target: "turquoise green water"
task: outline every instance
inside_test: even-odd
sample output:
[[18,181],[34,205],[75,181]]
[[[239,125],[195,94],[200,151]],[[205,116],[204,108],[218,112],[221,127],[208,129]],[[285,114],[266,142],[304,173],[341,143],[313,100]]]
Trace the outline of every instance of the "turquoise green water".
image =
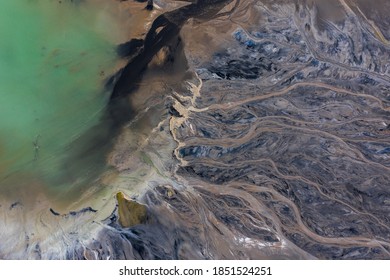
[[62,171],[63,162],[69,151],[69,145],[97,122],[105,107],[107,94],[103,89],[103,80],[115,64],[114,44],[116,27],[112,21],[112,16],[106,14],[102,6],[90,4],[75,4],[70,1],[32,0],[0,1],[0,179],[19,172],[22,177],[24,172],[44,180],[57,177]]

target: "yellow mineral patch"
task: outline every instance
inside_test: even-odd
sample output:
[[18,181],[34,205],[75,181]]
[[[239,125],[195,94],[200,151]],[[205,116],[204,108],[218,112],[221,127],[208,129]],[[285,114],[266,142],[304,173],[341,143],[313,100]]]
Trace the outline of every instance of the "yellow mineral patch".
[[172,189],[168,189],[167,191],[167,195],[170,199],[171,198],[175,195],[175,191]]
[[176,191],[174,189],[171,185],[166,185],[162,186],[165,188],[165,193],[168,198],[171,198],[175,196],[176,195]]
[[116,196],[118,203],[118,208],[119,222],[122,227],[131,227],[140,224],[145,224],[148,220],[147,207],[133,200],[126,198],[122,192],[118,192]]

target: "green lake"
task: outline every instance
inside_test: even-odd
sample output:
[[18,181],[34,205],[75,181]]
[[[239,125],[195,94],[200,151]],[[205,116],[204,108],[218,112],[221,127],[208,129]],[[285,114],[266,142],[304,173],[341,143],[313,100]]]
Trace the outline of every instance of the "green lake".
[[118,40],[119,23],[115,23],[114,16],[100,3],[95,5],[90,1],[12,0],[0,1],[0,187],[12,188],[7,178],[13,176],[22,180],[28,173],[28,178],[35,178],[50,187],[67,187],[61,181],[64,175],[64,162],[72,151],[69,147],[89,129],[98,123],[105,108],[109,93],[104,90],[104,82],[112,73],[117,60],[115,52],[115,44]]

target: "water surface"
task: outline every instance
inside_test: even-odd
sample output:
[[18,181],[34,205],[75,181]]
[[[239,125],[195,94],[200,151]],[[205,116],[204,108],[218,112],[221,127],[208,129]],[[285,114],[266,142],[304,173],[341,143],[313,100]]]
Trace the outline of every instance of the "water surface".
[[109,13],[105,4],[98,1],[87,2],[71,1],[51,1],[45,0],[31,1],[23,0],[21,1],[2,1],[0,5],[0,170],[1,177],[0,187],[13,187],[3,181],[8,177],[16,176],[19,180],[26,175],[37,178],[50,187],[61,187],[63,178],[65,158],[71,153],[70,144],[81,136],[88,129],[98,123],[107,102],[108,94],[104,88],[104,80],[111,75],[116,62],[115,45],[121,33],[113,14]]

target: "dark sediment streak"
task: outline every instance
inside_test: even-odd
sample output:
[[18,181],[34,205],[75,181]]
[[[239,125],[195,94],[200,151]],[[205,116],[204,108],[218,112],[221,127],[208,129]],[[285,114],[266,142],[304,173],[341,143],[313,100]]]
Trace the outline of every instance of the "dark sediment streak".
[[[143,74],[155,55],[165,46],[174,46],[180,43],[179,33],[186,21],[192,18],[212,18],[226,5],[233,0],[205,0],[196,2],[170,12],[164,13],[155,19],[143,42],[143,47],[140,40],[132,40],[126,44],[122,45],[119,49],[127,48],[127,51],[121,53],[131,54],[134,56],[120,72],[118,80],[115,83],[108,106],[109,114],[114,120],[119,122],[128,121],[131,116],[128,113],[132,111],[126,98],[137,89]],[[135,51],[139,53],[134,55]]]

